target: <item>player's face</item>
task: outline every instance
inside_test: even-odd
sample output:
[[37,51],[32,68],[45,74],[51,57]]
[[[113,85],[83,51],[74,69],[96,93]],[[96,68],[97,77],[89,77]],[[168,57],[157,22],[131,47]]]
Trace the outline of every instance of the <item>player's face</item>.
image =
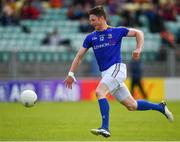
[[99,17],[95,15],[91,14],[89,17],[90,24],[96,29],[94,30],[101,30],[102,24],[102,19],[103,21],[102,17]]

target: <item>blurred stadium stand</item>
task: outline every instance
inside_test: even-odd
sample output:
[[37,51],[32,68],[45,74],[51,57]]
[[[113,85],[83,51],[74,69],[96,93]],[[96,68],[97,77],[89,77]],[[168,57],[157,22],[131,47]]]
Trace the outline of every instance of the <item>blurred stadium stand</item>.
[[[78,28],[80,24],[79,20],[69,20],[67,16],[68,8],[53,9],[49,8],[48,7],[38,20],[21,20],[20,23],[21,26],[0,26],[0,79],[7,79],[12,78],[16,79],[27,78],[63,78],[67,73],[71,63],[77,51],[82,45],[83,40],[87,34],[80,33]],[[146,25],[147,19],[142,16],[141,19],[145,26],[139,27],[144,33],[145,37],[144,49],[143,50],[142,59],[144,63],[144,76],[179,76],[180,74],[180,60],[175,58],[174,53],[176,51],[171,51],[171,49],[167,52],[172,52],[171,56],[168,53],[168,58],[163,61],[159,61],[158,58],[161,45],[161,38],[159,33],[151,33],[148,29]],[[65,46],[43,45],[41,43],[42,39],[45,38],[46,34],[53,31],[57,27],[62,38],[66,38],[70,39],[74,50],[69,52]],[[77,74],[80,76],[92,76],[92,64],[94,56],[91,49],[86,56]],[[136,40],[132,38],[124,38],[122,45],[122,54],[124,62],[128,63],[131,59],[132,50],[133,50],[135,46]],[[168,28],[171,32],[176,33],[180,27],[180,17],[179,15],[176,22],[167,22],[165,23]],[[114,15],[110,17],[110,21],[112,25],[116,26],[121,17]],[[24,32],[21,27],[26,27],[30,32]],[[175,69],[170,69],[170,67]]]

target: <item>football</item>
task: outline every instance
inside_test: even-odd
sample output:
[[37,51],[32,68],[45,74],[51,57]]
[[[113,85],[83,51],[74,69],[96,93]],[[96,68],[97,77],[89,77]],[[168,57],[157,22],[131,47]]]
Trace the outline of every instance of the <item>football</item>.
[[37,100],[37,94],[32,90],[25,90],[21,92],[20,97],[20,102],[26,107],[30,107],[34,106]]

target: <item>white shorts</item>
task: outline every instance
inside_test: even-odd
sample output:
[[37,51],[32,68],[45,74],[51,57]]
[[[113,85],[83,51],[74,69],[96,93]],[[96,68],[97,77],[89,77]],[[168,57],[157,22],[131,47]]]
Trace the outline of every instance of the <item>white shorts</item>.
[[[106,70],[102,72],[101,73],[102,78],[100,82],[101,83],[103,83],[107,85],[111,94],[114,95],[118,90],[125,85],[124,82],[126,80],[127,76],[127,69],[125,64],[123,63],[116,63]],[[130,95],[128,94],[121,94],[121,98],[123,99],[128,97]]]

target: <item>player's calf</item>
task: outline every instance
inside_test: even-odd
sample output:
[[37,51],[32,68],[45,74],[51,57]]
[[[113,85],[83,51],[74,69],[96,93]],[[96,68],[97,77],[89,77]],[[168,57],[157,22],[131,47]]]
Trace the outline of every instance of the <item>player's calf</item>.
[[131,97],[129,97],[121,102],[129,111],[133,111],[137,110],[137,102]]
[[135,111],[137,109],[136,105],[130,104],[125,107],[130,111]]

